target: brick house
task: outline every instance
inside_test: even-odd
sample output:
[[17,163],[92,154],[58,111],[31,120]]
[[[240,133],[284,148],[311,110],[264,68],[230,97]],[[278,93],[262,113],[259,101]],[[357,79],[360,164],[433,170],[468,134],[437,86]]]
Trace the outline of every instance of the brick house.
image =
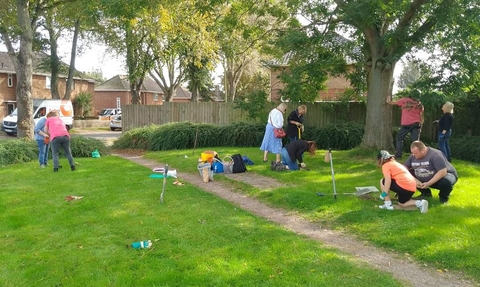
[[[117,75],[95,87],[95,91],[93,97],[93,106],[96,114],[103,109],[108,108],[119,108],[123,105],[130,104],[132,103],[130,88],[130,84],[127,76],[123,75]],[[153,79],[146,77],[140,91],[140,104],[147,105],[162,105],[164,101],[163,95],[164,94],[160,87]],[[189,102],[191,98],[191,93],[186,89],[182,87],[179,87],[173,97],[173,102]]]
[[[327,88],[324,90],[320,91],[316,101],[324,101],[335,100],[339,98],[341,94],[345,92],[347,88],[351,87],[350,82],[346,78],[342,77],[330,77],[325,84]],[[280,92],[284,87],[285,85],[280,79],[281,72],[288,71],[288,65],[282,66],[278,65],[276,66],[270,66],[270,100],[274,102],[280,101],[281,96]]]
[[[266,65],[270,70],[270,100],[275,102],[280,101],[281,97],[280,91],[284,88],[285,84],[280,79],[280,75],[284,72],[288,72],[289,68],[289,62],[292,56],[293,56],[293,52],[289,52],[284,55],[282,59],[273,60]],[[326,101],[337,100],[347,89],[351,87],[351,83],[344,77],[336,77],[330,76],[325,83],[326,89],[319,91],[318,98],[317,96],[316,101]],[[340,35],[335,35],[335,41],[342,43],[342,42],[349,41]],[[352,62],[347,69],[354,69]],[[360,51],[356,51],[356,53],[360,53]]]
[[[16,88],[17,84],[16,73],[13,63],[7,52],[0,52],[0,120],[9,114],[17,107],[16,94]],[[43,53],[34,54],[33,61],[32,92],[32,98],[48,99],[52,99],[50,85],[51,73],[44,68],[47,65],[43,64],[48,60],[49,56]],[[94,91],[95,81],[87,77],[80,72],[75,72],[71,98],[72,102],[76,94],[82,92],[87,92],[93,95]],[[60,96],[64,94],[66,89],[66,82],[67,76],[61,74],[59,77],[59,83],[58,87]]]

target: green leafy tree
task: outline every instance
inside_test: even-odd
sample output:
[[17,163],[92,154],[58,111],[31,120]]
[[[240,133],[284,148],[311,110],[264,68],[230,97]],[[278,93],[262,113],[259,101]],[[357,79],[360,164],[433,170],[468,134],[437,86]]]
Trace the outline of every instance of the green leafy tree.
[[238,108],[248,112],[248,117],[254,120],[265,119],[267,115],[267,108],[269,92],[269,78],[267,74],[258,72],[254,75],[248,76],[244,75],[240,82],[241,84],[236,88],[238,89],[237,96],[234,102],[235,104],[235,108]]
[[[198,92],[206,87],[211,80],[209,74],[214,68],[217,55],[218,46],[215,37],[215,33],[212,29],[212,23],[214,23],[215,15],[210,9],[204,9],[205,7],[201,1],[195,1],[185,0],[163,5],[159,13],[157,28],[154,35],[153,47],[154,53],[154,66],[150,74],[152,77],[161,88],[164,93],[165,101],[172,101],[174,93],[183,81],[188,81],[192,92],[192,101],[196,101]],[[189,14],[189,18],[184,16]]]
[[263,55],[272,52],[275,48],[271,46],[281,30],[288,26],[292,18],[290,11],[285,1],[264,1],[242,0],[235,0],[233,1],[227,1],[218,7],[219,15],[216,25],[218,42],[220,46],[220,50],[219,55],[224,72],[223,79],[226,97],[225,101],[234,101],[236,96],[237,86],[245,72],[252,71],[251,76],[255,74],[255,70],[261,69],[262,61],[265,59]]
[[417,62],[408,62],[403,68],[398,80],[398,84],[397,84],[400,89],[404,89],[412,85],[418,81],[421,78],[422,74],[421,68]]
[[[398,61],[405,55],[424,49],[437,56],[433,62],[437,64],[434,70],[437,77],[429,82],[433,85],[452,85],[460,81],[453,81],[453,76],[467,81],[468,71],[472,71],[478,60],[479,49],[472,51],[467,49],[469,42],[479,45],[478,37],[479,21],[479,3],[465,0],[454,1],[442,0],[429,1],[419,0],[410,1],[404,0],[380,1],[373,0],[357,1],[306,1],[293,0],[289,2],[298,8],[298,11],[309,23],[296,31],[304,32],[300,39],[314,46],[299,46],[294,52],[300,54],[306,50],[315,48],[320,52],[309,60],[303,60],[308,73],[298,74],[305,77],[315,73],[308,68],[317,69],[322,65],[313,65],[313,61],[321,60],[334,54],[341,55],[347,61],[353,63],[352,70],[345,69],[345,75],[352,83],[359,93],[367,92],[367,110],[365,131],[362,143],[364,148],[393,149],[392,130],[392,108],[386,104],[386,100],[392,96],[393,74]],[[328,61],[327,72],[343,70],[335,68],[336,64]],[[343,34],[348,41],[334,41],[336,34]]]
[[33,139],[33,125],[32,82],[33,68],[32,63],[34,42],[36,33],[40,19],[44,16],[47,10],[52,9],[67,2],[73,2],[73,0],[58,1],[48,0],[42,1],[20,0],[15,1],[11,0],[7,0],[2,3],[0,10],[0,34],[15,67],[17,84],[16,91],[18,114],[17,126],[18,130],[17,136],[21,138],[28,138]]

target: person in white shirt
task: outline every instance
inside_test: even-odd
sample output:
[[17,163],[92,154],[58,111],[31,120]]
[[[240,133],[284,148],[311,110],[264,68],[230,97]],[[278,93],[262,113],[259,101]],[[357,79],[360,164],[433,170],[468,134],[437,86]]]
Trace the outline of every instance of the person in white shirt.
[[275,108],[270,111],[263,140],[261,145],[260,150],[264,151],[263,161],[266,162],[268,161],[268,152],[272,153],[276,155],[276,163],[281,163],[282,138],[276,138],[274,130],[277,129],[283,128],[284,120],[283,114],[286,112],[287,106],[285,103],[281,103]]

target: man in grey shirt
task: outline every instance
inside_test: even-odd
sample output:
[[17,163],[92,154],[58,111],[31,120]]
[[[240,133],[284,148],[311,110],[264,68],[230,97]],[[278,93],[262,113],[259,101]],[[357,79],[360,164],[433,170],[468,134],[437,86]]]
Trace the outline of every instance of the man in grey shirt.
[[430,188],[439,189],[439,194],[440,202],[444,203],[448,202],[450,193],[458,179],[458,175],[456,170],[447,160],[441,151],[427,146],[422,141],[414,141],[411,145],[411,154],[404,164],[416,179],[417,185],[417,189],[422,193],[422,197],[433,197]]

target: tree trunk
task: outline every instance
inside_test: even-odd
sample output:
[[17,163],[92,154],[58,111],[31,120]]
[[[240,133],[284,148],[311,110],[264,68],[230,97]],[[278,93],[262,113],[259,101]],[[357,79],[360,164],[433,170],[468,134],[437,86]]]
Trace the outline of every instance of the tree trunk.
[[132,81],[130,84],[131,98],[132,104],[139,104],[139,95],[137,89],[136,91],[136,87],[135,82]]
[[17,129],[17,138],[24,138],[33,139],[34,132],[33,115],[32,92],[32,75],[33,71],[32,60],[32,50],[33,36],[34,32],[32,28],[35,24],[30,24],[30,16],[28,10],[28,0],[17,0],[17,9],[18,23],[21,28],[20,43],[20,47],[18,55],[17,85],[16,90],[16,95],[18,110]]
[[198,90],[197,85],[192,85],[191,98],[190,102],[198,102]]
[[[368,74],[367,81],[368,90],[366,112],[366,122],[365,131],[361,145],[363,148],[382,149],[392,151],[394,146],[393,144],[392,129],[392,106],[386,103],[387,97],[392,94],[393,82],[393,72],[396,63],[392,63],[391,67],[382,65],[373,64]],[[371,61],[376,64],[376,58]]]
[[68,77],[66,84],[66,89],[64,97],[65,100],[70,100],[72,90],[74,73],[75,71],[75,63],[76,57],[77,43],[80,26],[80,20],[77,19],[75,23],[75,28],[72,42],[71,53],[70,63]]
[[58,42],[57,44],[58,37],[56,31],[55,31],[52,17],[46,16],[46,24],[45,26],[47,30],[49,35],[50,53],[50,67],[51,71],[50,84],[50,92],[53,99],[60,99],[59,90],[58,90],[60,62],[58,55]]

